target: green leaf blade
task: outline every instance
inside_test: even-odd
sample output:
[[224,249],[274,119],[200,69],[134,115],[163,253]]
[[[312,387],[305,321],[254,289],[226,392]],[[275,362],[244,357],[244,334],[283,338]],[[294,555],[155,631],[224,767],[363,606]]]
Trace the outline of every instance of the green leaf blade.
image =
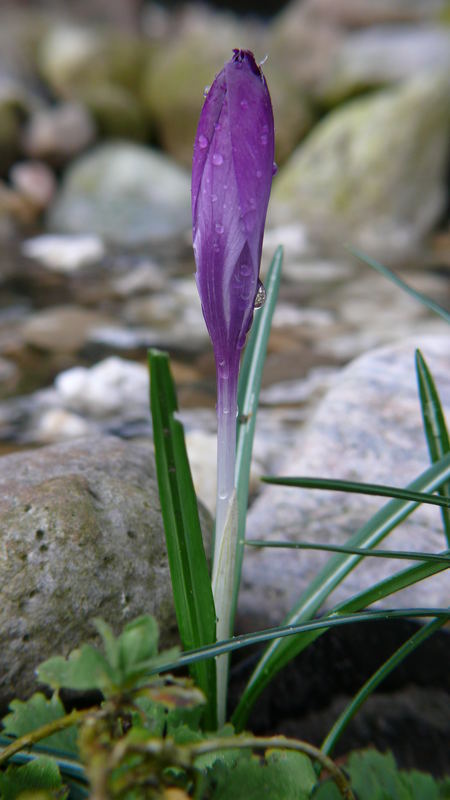
[[236,472],[235,474],[238,510],[238,531],[236,552],[232,623],[235,617],[243,560],[246,517],[247,511],[251,461],[262,375],[273,315],[277,301],[282,270],[283,248],[278,246],[271,264],[266,278],[266,300],[264,305],[255,316],[246,347],[240,370],[238,388],[238,407],[239,411],[236,453]]
[[[301,476],[297,477],[285,476],[265,476],[261,479],[269,484],[302,488],[336,491],[374,496],[389,497],[416,501],[420,503],[450,507],[450,497],[445,496],[441,497],[426,492],[416,492],[398,487],[352,481]],[[433,461],[437,461],[441,457],[449,450],[440,453]]]
[[[444,415],[436,386],[427,364],[420,350],[416,350],[416,370],[423,423],[426,439],[432,464],[436,462],[450,451],[450,443]],[[450,546],[450,509],[441,509],[444,531],[449,548]],[[450,481],[440,487],[439,491],[442,499],[450,506]]]
[[[310,641],[308,637],[299,636],[294,639],[275,641],[270,644],[261,658],[244,691],[233,715],[232,720],[237,730],[241,730],[245,723],[249,712],[257,698],[276,673],[301,651]],[[359,562],[362,556],[341,554],[333,556],[312,582],[284,621],[286,625],[296,624],[313,616],[336,586],[340,583]],[[411,501],[393,499],[383,507],[347,541],[348,547],[374,547],[393,529],[417,508],[418,504]],[[434,492],[450,477],[450,453],[428,469],[407,487],[413,491]],[[436,564],[437,572],[444,567]]]
[[[158,482],[178,627],[183,646],[188,649],[215,642],[215,610],[210,578],[204,549],[196,496],[194,491],[184,439],[183,427],[174,415],[177,410],[175,387],[170,372],[167,354],[156,351],[149,351],[150,395]],[[216,680],[215,665],[211,662],[192,667],[192,674],[195,681],[207,697],[206,719],[208,727],[214,727],[216,723]]]
[[354,247],[348,247],[349,251],[357,258],[377,271],[386,278],[399,287],[405,292],[409,294],[429,309],[443,318],[446,322],[450,324],[450,314],[444,308],[427,296],[419,292],[411,287],[392,271],[388,268],[366,254]]

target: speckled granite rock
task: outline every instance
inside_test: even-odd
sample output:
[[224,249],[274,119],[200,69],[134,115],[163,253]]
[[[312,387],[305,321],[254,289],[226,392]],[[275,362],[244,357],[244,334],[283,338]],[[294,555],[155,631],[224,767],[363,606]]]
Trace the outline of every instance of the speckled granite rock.
[[55,654],[66,654],[82,642],[96,639],[92,620],[99,615],[117,630],[141,613],[153,613],[160,623],[162,644],[175,639],[176,630],[169,573],[152,452],[149,444],[128,443],[113,437],[92,437],[73,442],[5,456],[0,460],[0,706],[4,706],[12,696],[26,697],[34,687],[34,669],[43,660]]
[[445,207],[445,165],[447,161],[450,108],[448,79],[430,74],[413,80],[393,89],[350,102],[326,116],[297,149],[276,178],[271,200],[271,218],[284,223],[300,219],[316,239],[331,242],[340,247],[346,242],[373,253],[378,260],[401,260],[417,254],[424,239],[438,221]]
[[[326,477],[388,484],[404,487],[430,465],[424,437],[414,372],[414,346],[420,347],[434,376],[445,409],[450,409],[449,338],[442,336],[410,340],[372,351],[354,361],[340,373],[302,433],[295,435],[276,474]],[[247,537],[260,539],[302,541],[343,545],[387,500],[382,498],[266,485],[251,508],[248,518]],[[278,624],[329,557],[326,553],[248,548],[245,556],[240,601],[241,617],[249,628]],[[396,549],[438,552],[446,546],[438,507],[424,506],[416,511],[378,546]],[[329,607],[406,566],[408,562],[366,557],[326,602]],[[383,601],[385,607],[449,605],[448,574],[442,573]]]

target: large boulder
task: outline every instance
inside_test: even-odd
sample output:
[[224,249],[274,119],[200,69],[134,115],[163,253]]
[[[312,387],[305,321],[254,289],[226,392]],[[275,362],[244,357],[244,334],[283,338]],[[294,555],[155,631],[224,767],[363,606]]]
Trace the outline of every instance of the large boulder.
[[354,32],[344,38],[330,64],[318,88],[317,94],[326,105],[335,105],[352,96],[367,90],[391,84],[430,72],[450,71],[450,31],[436,26],[389,26],[385,25]]
[[371,96],[350,102],[327,116],[297,149],[276,178],[271,202],[272,220],[285,222],[301,220],[316,238],[341,245],[345,242],[355,245],[383,260],[400,260],[415,255],[426,236],[437,222],[445,207],[446,197],[445,179],[448,154],[448,135],[450,124],[450,96],[448,79],[432,74]]
[[143,245],[153,241],[173,237],[184,232],[190,225],[190,184],[188,174],[159,152],[138,145],[115,142],[99,146],[76,160],[66,172],[60,193],[56,198],[49,217],[49,224],[55,230],[74,233],[96,233],[116,244],[135,246]]
[[[404,487],[426,470],[430,463],[423,430],[414,369],[414,347],[420,347],[433,374],[445,409],[450,410],[450,350],[448,337],[438,336],[405,341],[372,351],[350,363],[342,372],[321,402],[302,434],[293,439],[276,474],[282,475],[336,478]],[[360,495],[266,485],[249,511],[246,536],[254,539],[295,541],[343,545],[388,499]],[[324,552],[248,548],[245,555],[240,600],[241,625],[251,629],[279,624],[331,555]],[[423,504],[377,547],[408,550],[439,552],[446,547],[439,508]],[[404,568],[408,562],[366,557],[333,593],[324,605],[328,608]],[[383,607],[448,606],[448,575],[444,572],[382,601]]]
[[175,639],[176,629],[171,587],[153,457],[149,444],[128,443],[113,437],[95,437],[5,456],[0,459],[0,706],[4,707],[13,696],[25,697],[33,690],[34,670],[41,661],[55,654],[66,654],[81,643],[95,641],[94,618],[103,617],[117,632],[128,622],[142,613],[154,614],[159,622],[163,646]]

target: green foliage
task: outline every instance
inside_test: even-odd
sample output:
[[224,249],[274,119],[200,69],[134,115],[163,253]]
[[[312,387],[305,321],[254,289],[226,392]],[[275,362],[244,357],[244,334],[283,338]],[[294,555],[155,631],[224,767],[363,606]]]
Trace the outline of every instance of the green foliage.
[[[444,415],[438,392],[433,378],[425,360],[420,351],[416,349],[416,370],[424,429],[431,461],[434,463],[450,451],[450,443]],[[450,548],[450,510],[443,508],[441,512],[447,544]],[[443,499],[450,500],[450,481],[440,487],[439,491]]]
[[[27,701],[13,700],[10,705],[11,712],[2,720],[3,732],[9,736],[20,737],[66,715],[65,709],[56,693],[49,700],[41,693],[36,693]],[[41,744],[68,754],[77,754],[76,739],[76,729],[71,727],[53,734],[41,740]]]
[[34,798],[38,800],[64,800],[68,795],[68,791],[63,786],[61,776],[57,766],[51,758],[42,756],[20,767],[12,766],[8,767],[6,771],[0,774],[0,795],[3,800],[10,800]]
[[[177,622],[181,640],[186,650],[215,642],[216,636],[216,615],[210,577],[203,542],[197,503],[184,438],[183,425],[174,417],[178,408],[175,387],[170,371],[168,355],[152,349],[149,353],[150,385],[150,395],[157,476]],[[211,660],[191,666],[191,673],[195,681],[206,697],[205,721],[207,728],[216,728],[217,708],[216,665]]]
[[102,639],[105,653],[90,645],[85,645],[71,653],[68,659],[59,656],[51,658],[39,666],[37,673],[40,680],[55,689],[59,689],[63,687],[78,690],[87,690],[98,689],[106,696],[122,691],[127,691],[141,681],[151,672],[157,671],[159,666],[173,659],[178,652],[177,647],[158,654],[158,630],[156,621],[151,616],[141,616],[126,626],[117,639],[108,625],[100,619],[95,622]]
[[226,764],[222,758],[217,759],[208,773],[212,800],[235,800],[240,797],[244,800],[260,800],[265,797],[275,800],[308,800],[312,789],[318,781],[310,760],[305,756],[299,753],[283,751],[268,751],[264,760],[254,755],[245,754],[241,752],[232,765]]
[[[382,754],[374,750],[358,751],[350,755],[346,770],[350,778],[351,786],[359,800],[443,800],[448,797],[449,781],[437,782],[432,776],[415,770],[407,771],[398,769],[394,758],[391,753]],[[335,784],[330,780],[321,785],[313,795],[314,800],[340,800],[340,796]]]

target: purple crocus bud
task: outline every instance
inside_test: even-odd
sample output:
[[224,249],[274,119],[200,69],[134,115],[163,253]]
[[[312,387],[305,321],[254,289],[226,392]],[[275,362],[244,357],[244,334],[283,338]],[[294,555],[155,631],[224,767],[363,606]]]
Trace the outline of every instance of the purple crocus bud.
[[[216,77],[207,95],[200,118],[194,148],[192,183],[193,242],[197,269],[196,278],[204,316],[212,342],[216,361],[218,437],[217,458],[217,501],[212,583],[217,618],[216,633],[218,639],[226,638],[230,633],[232,608],[231,603],[237,533],[235,478],[237,391],[240,354],[253,318],[253,312],[258,293],[259,271],[265,220],[273,174],[274,126],[270,95],[262,72],[250,51],[236,49],[232,58]],[[227,671],[227,656],[217,660],[217,689],[219,726],[225,722]]]
[[[207,95],[199,121],[194,149],[192,180],[193,243],[197,269],[196,278],[204,316],[214,349],[217,377],[217,412],[218,424],[216,521],[212,580],[217,619],[217,638],[226,638],[230,631],[231,605],[237,526],[234,479],[236,446],[237,389],[240,356],[258,299],[259,274],[264,227],[273,173],[274,143],[274,123],[270,96],[263,74],[250,51],[236,49],[233,56],[216,77]],[[224,723],[227,657],[217,662],[218,720]]]
[[223,360],[227,366],[238,359],[252,321],[254,303],[257,292],[264,226],[272,180],[274,152],[274,124],[270,96],[263,74],[250,51],[236,49],[232,58],[216,77],[207,95],[199,121],[194,149],[192,180],[193,241],[197,270],[197,283],[206,324],[211,337],[218,366]]

